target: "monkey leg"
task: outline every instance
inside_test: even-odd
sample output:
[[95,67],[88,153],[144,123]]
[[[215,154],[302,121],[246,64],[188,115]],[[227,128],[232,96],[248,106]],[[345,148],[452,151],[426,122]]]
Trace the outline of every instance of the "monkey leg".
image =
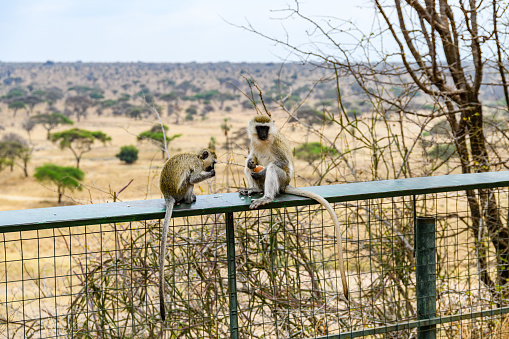
[[250,206],[251,209],[254,209],[271,202],[275,199],[276,195],[280,193],[284,187],[288,184],[287,175],[285,171],[277,166],[271,162],[266,168],[264,190],[264,195],[262,198],[253,200]]
[[193,190],[194,186],[192,185],[191,184],[188,190],[184,199],[184,202],[187,203],[192,203],[196,201],[196,196],[193,192]]

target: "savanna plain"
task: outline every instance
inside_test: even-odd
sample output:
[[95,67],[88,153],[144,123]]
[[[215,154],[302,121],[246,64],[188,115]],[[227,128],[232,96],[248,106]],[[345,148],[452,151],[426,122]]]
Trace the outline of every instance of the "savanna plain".
[[[159,173],[167,158],[155,138],[151,139],[144,132],[161,130],[161,124],[167,125],[168,155],[210,147],[217,152],[216,178],[195,186],[196,195],[235,191],[246,186],[243,172],[244,160],[248,153],[247,122],[254,114],[269,114],[291,143],[295,157],[295,187],[459,173],[461,169],[450,131],[442,118],[428,119],[436,110],[433,102],[418,92],[412,92],[412,100],[403,111],[397,106],[368,97],[352,76],[336,77],[332,69],[294,63],[244,64],[222,63],[199,64],[48,63],[0,63],[0,147],[0,200],[0,210],[20,210],[47,207],[162,198],[159,189]],[[371,325],[366,308],[385,322],[412,318],[414,255],[409,242],[413,236],[412,209],[409,199],[397,199],[346,203],[336,208],[344,229],[351,288],[373,304],[360,304],[360,297],[348,303],[348,313],[362,326]],[[90,233],[80,227],[5,234],[0,256],[4,264],[5,288],[0,289],[0,300],[11,302],[8,314],[18,319],[25,315],[19,308],[24,298],[37,299],[45,289],[55,293],[73,286],[88,288],[73,270],[84,270],[80,262],[100,263],[101,270],[118,274],[118,267],[102,266],[104,257],[111,254],[118,261],[117,253],[97,250],[86,260],[81,256],[92,248],[119,244],[118,234],[145,232],[141,238],[151,236],[152,228],[119,224],[126,233],[89,226]],[[336,272],[329,260],[334,244],[334,232],[322,212],[304,210],[310,218],[301,223],[299,211],[286,211],[287,227],[297,227],[287,234],[282,230],[279,235],[299,249],[306,248],[295,261],[316,264],[312,273],[302,275],[304,284],[291,274],[274,278],[282,296],[287,295],[297,326],[310,323],[309,334],[322,335],[336,327],[326,328],[327,314],[302,315],[291,305],[302,297],[300,288],[308,283],[314,273],[327,283]],[[442,290],[455,289],[454,293],[444,292],[440,302],[459,306],[477,302],[476,296],[464,304],[458,295],[464,296],[470,282],[475,280],[474,249],[472,237],[462,230],[469,221],[457,216],[467,210],[465,199],[459,196],[437,197],[417,202],[441,216],[439,250],[444,258],[449,258],[460,281]],[[77,160],[71,149],[51,137],[74,128],[105,133],[108,138],[104,143],[96,139],[78,164],[84,175],[76,187],[67,187],[59,204],[57,186],[51,182],[39,182],[33,175],[45,164],[76,168]],[[253,285],[262,291],[272,270],[262,271],[275,263],[259,249],[268,247],[269,236],[257,236],[264,219],[255,217],[244,219],[245,236],[257,260],[245,264],[247,271],[260,269],[260,280]],[[506,112],[495,107],[501,96],[487,91],[482,94],[486,107],[486,130],[491,152],[506,156],[507,152],[498,138],[503,138],[507,125]],[[183,231],[179,238],[212,242],[203,247],[212,258],[225,249],[222,241],[202,240],[206,222],[198,223],[192,237]],[[122,147],[130,145],[138,149],[138,159],[130,164],[116,157]],[[383,88],[397,99],[408,90],[404,81]],[[22,292],[23,274],[31,278],[47,276],[47,286],[33,278],[33,290]],[[205,252],[195,251],[196,246],[183,247],[182,252],[189,251],[184,267],[197,255],[195,262],[201,262]],[[327,293],[315,297],[316,290],[309,297],[313,305],[329,305]],[[61,116],[49,133],[39,119],[51,116]],[[4,151],[13,143],[21,144],[23,152],[8,157]],[[58,301],[61,314],[67,314],[69,307],[67,296]],[[217,287],[216,283],[186,291],[189,295]],[[210,272],[210,282],[225,273],[224,267]],[[280,251],[278,260],[286,264],[295,259]],[[155,276],[150,276],[151,281],[130,281],[131,285],[155,284]],[[71,239],[84,239],[99,238],[90,246]],[[177,278],[186,281],[196,278],[191,271]],[[210,290],[214,303],[224,291]],[[337,294],[335,282],[322,289]],[[460,324],[450,332],[452,338],[464,326]],[[310,246],[304,235],[321,246]],[[132,244],[126,240],[124,250],[128,253]],[[143,263],[149,271],[156,262]],[[348,315],[331,312],[341,320]],[[87,314],[88,301],[84,302],[83,314]],[[198,304],[196,312],[207,312]],[[149,316],[159,319],[153,309]],[[383,303],[377,303],[383,290]],[[494,259],[490,257],[492,275]],[[377,220],[367,228],[370,219]],[[75,150],[85,145],[76,143]],[[206,284],[200,279],[195,285]],[[442,308],[449,312],[449,304]]]

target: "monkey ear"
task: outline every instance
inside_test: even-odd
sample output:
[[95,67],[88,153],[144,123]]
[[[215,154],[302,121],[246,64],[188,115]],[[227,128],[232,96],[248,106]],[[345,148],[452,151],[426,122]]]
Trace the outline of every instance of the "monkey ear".
[[204,160],[208,158],[209,154],[210,153],[206,150],[204,150],[201,155],[202,160]]

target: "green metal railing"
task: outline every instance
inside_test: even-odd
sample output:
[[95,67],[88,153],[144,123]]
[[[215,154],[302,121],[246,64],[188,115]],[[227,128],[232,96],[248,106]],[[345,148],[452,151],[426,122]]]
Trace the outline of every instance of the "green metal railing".
[[[169,323],[160,324],[157,309],[157,244],[164,207],[163,199],[0,212],[0,337],[75,338],[156,337],[163,327],[169,338],[349,338],[371,336],[435,338],[463,336],[509,338],[509,325],[504,315],[508,312],[506,286],[498,283],[504,268],[492,243],[493,232],[484,221],[472,221],[469,199],[475,198],[482,210],[488,194],[496,204],[503,226],[507,228],[509,172],[497,172],[359,183],[303,188],[321,195],[334,205],[343,226],[345,255],[351,295],[349,301],[343,298],[335,264],[334,234],[330,220],[312,200],[288,195],[282,196],[262,210],[249,211],[250,198],[243,199],[236,193],[199,196],[196,203],[175,206],[167,271]],[[468,196],[464,192],[474,190],[479,193]]]

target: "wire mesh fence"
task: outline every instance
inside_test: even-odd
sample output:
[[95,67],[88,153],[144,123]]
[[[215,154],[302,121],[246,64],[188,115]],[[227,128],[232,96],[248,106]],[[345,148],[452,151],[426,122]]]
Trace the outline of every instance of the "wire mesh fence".
[[[341,225],[350,295],[348,301],[343,295],[336,254],[333,224],[325,211],[317,205],[288,206],[252,211],[246,209],[221,213],[205,209],[192,216],[174,217],[168,238],[167,268],[165,272],[167,321],[161,324],[158,299],[158,250],[161,226],[160,219],[52,228],[33,226],[34,230],[18,232],[11,228],[0,235],[0,338],[155,338],[163,331],[167,338],[349,338],[353,337],[422,338],[432,335],[441,338],[509,338],[507,277],[509,273],[506,253],[509,191],[506,187],[408,195],[350,200],[333,203]],[[431,217],[433,229],[416,232],[419,216]],[[419,248],[429,251],[419,258]],[[418,273],[434,266],[433,272]]]

